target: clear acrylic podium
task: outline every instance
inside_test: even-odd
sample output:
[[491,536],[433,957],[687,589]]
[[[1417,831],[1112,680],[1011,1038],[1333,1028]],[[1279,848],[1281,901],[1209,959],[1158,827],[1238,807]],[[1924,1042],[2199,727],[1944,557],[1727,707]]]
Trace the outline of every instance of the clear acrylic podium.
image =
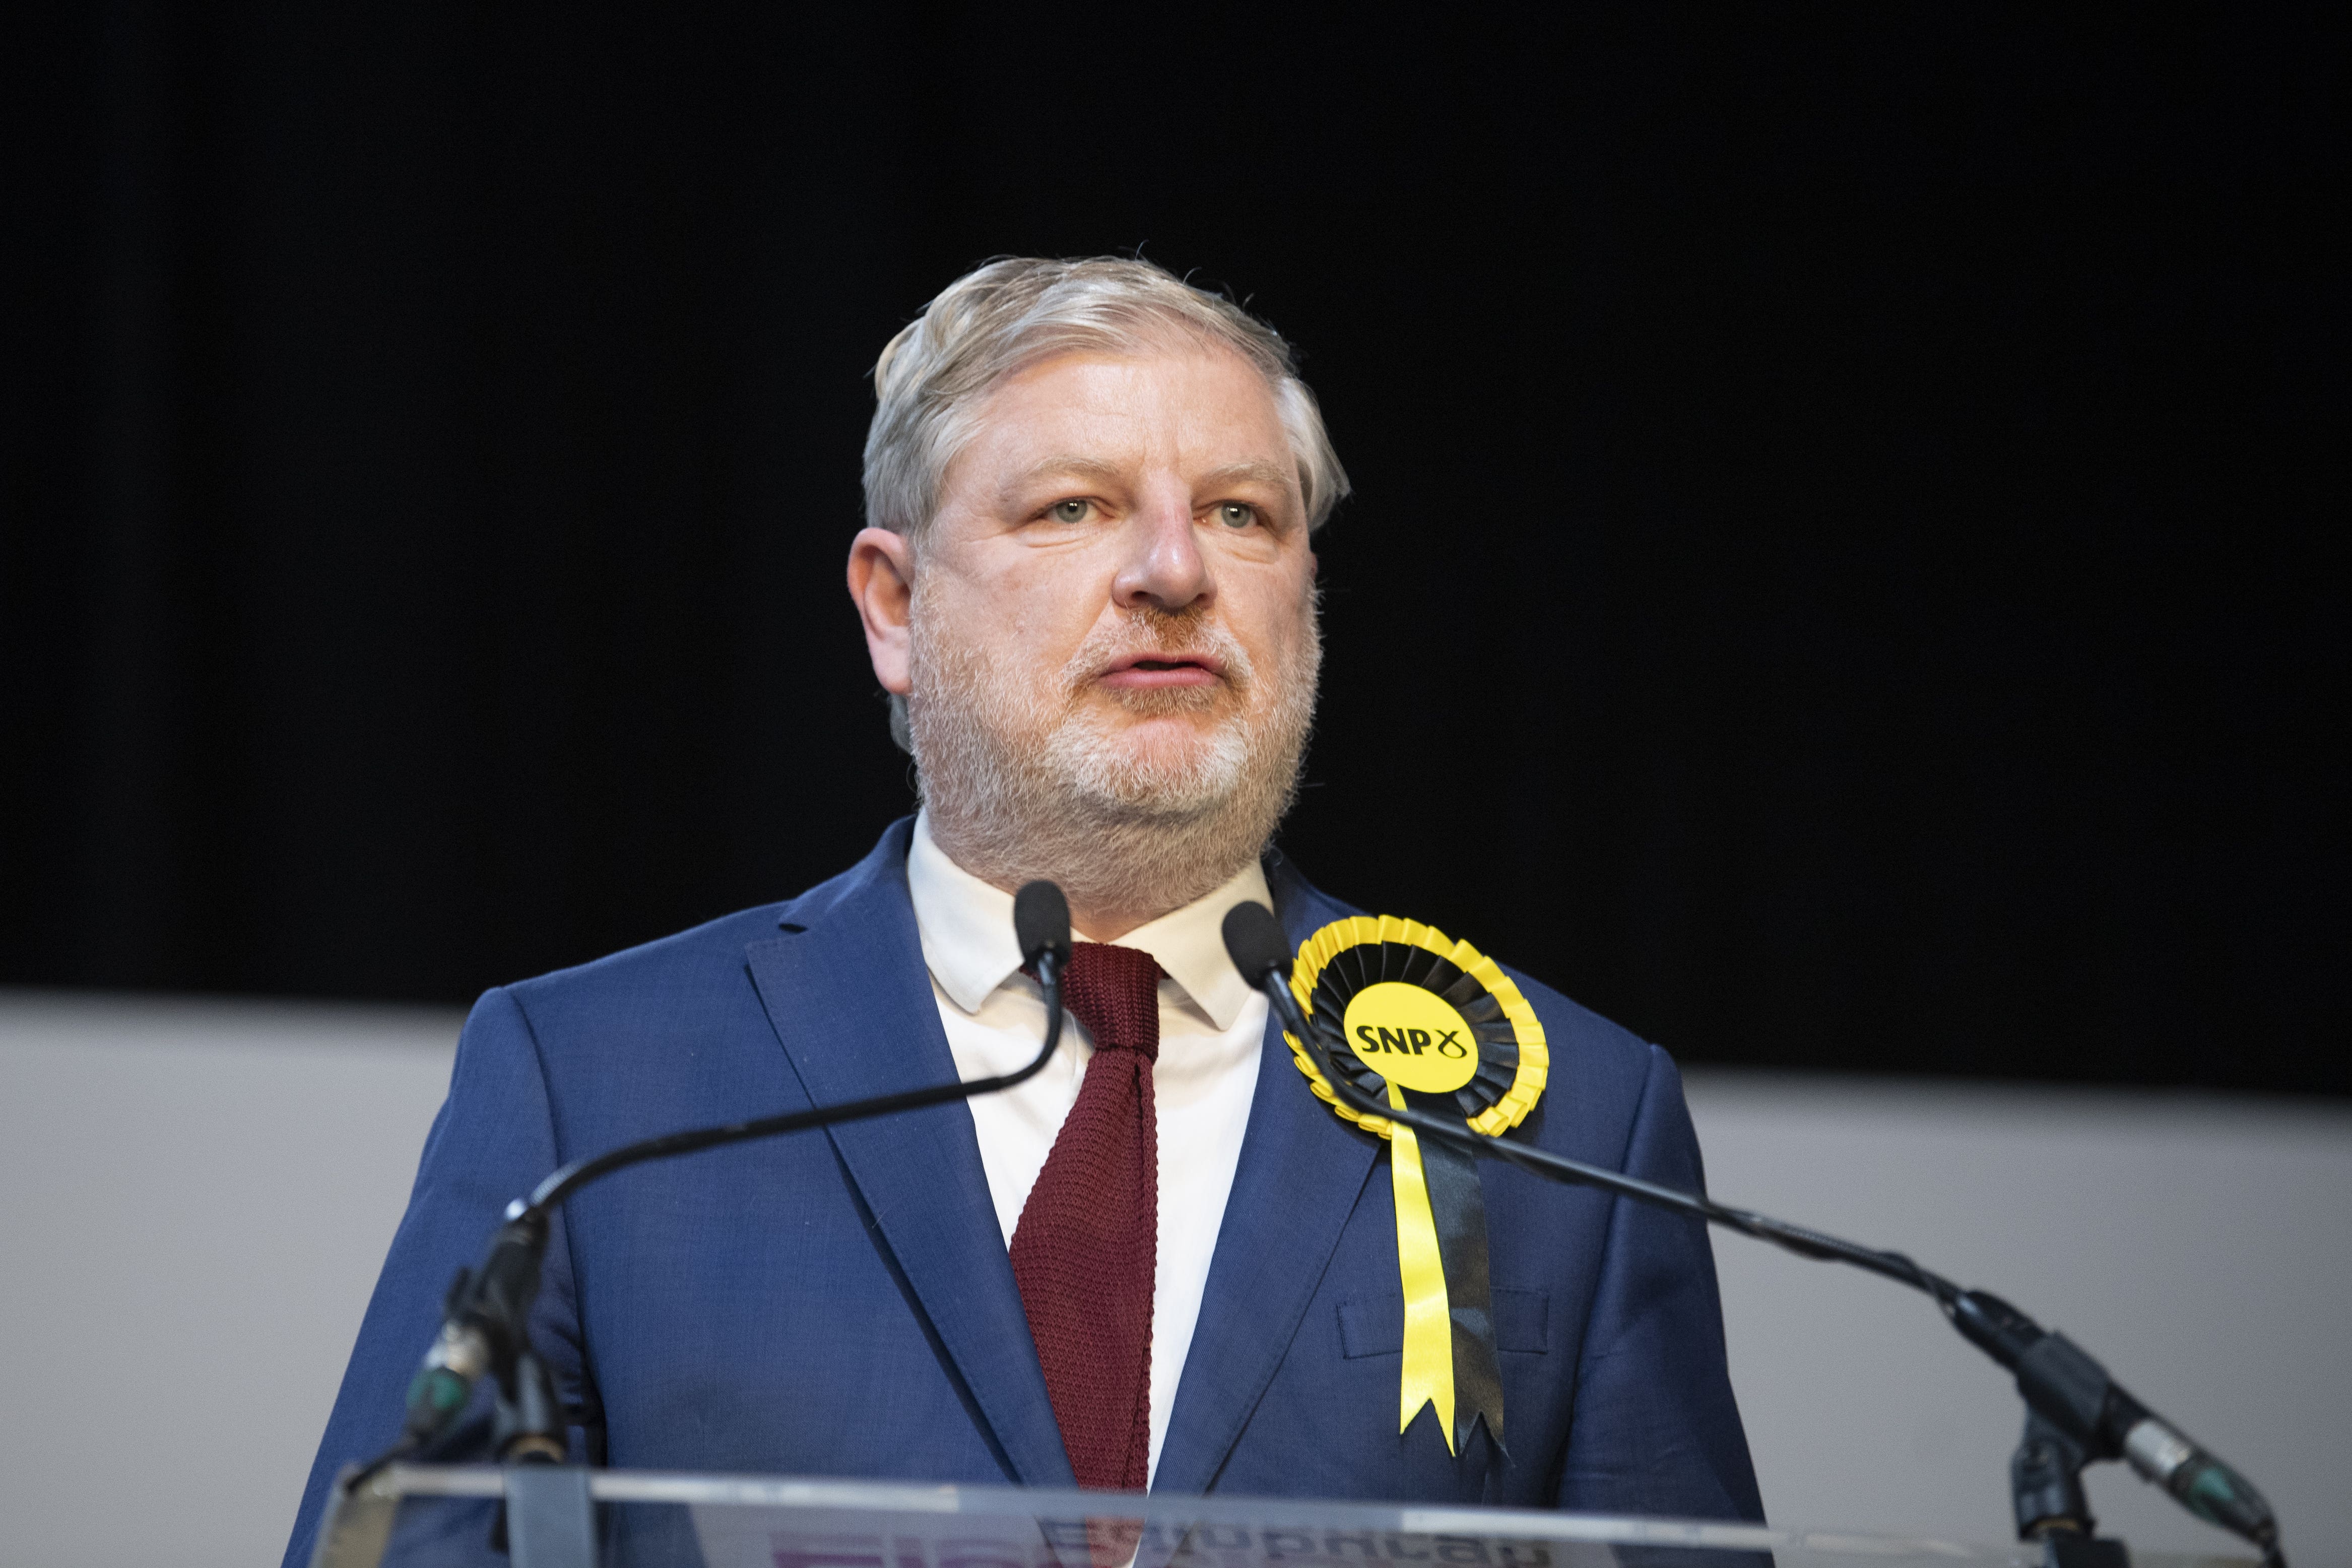
[[[2027,1544],[1978,1545],[1854,1533],[1801,1532],[1707,1522],[1464,1507],[1105,1493],[531,1467],[390,1467],[337,1501],[322,1526],[311,1568],[387,1568],[480,1560],[502,1505],[511,1568],[2042,1568],[2042,1548]],[[2251,1560],[2132,1552],[2134,1568],[2252,1568]]]

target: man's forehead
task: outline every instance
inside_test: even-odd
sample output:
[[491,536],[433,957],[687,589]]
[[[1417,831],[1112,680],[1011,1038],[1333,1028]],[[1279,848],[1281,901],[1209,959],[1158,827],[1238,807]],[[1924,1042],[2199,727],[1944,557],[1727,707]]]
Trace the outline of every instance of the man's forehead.
[[1198,480],[1270,483],[1286,489],[1297,484],[1294,458],[1272,392],[1255,370],[1229,351],[1206,351],[1130,357],[1087,354],[1061,355],[1007,378],[984,403],[963,456],[980,458],[992,488],[1020,489],[1062,478],[1109,481],[1132,477],[1139,467],[1175,464]]

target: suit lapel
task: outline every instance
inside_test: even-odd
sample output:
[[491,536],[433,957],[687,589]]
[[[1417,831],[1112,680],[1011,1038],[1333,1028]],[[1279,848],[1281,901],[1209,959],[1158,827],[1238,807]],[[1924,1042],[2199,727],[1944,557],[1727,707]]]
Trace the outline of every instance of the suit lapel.
[[[1269,1017],[1250,1118],[1153,1486],[1155,1492],[1202,1492],[1210,1489],[1297,1331],[1378,1155],[1378,1141],[1351,1130],[1308,1091],[1276,1019]],[[1277,855],[1269,855],[1268,879],[1286,936],[1294,947],[1324,924],[1349,912],[1314,890]]]
[[[1024,1485],[1075,1485],[1000,1230],[969,1112],[959,1103],[835,1126],[826,1131],[889,1250],[991,1431]],[[772,1024],[813,1104],[833,1104],[953,1079],[956,1072],[929,984],[904,873],[908,826],[901,822],[828,899],[804,899],[787,912],[803,929],[746,949],[752,977]]]

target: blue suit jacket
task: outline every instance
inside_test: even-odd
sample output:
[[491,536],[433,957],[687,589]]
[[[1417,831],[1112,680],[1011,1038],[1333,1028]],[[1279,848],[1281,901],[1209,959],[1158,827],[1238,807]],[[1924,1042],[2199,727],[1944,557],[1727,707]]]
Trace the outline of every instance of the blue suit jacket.
[[[1731,1391],[1709,1242],[1700,1224],[1483,1163],[1508,1454],[1497,1455],[1481,1427],[1454,1458],[1426,1410],[1402,1437],[1396,1430],[1402,1310],[1385,1147],[1317,1101],[1269,1023],[1255,1103],[1154,1485],[1160,1490],[1468,1502],[1760,1520],[1761,1507]],[[954,1104],[639,1167],[581,1192],[558,1216],[533,1332],[567,1399],[602,1409],[614,1466],[1058,1486],[1074,1485],[964,1106]],[[564,1161],[654,1134],[950,1080],[955,1074],[923,963],[904,867],[912,822],[898,821],[861,864],[799,898],[483,996],[464,1028],[452,1079],[311,1474],[287,1558],[304,1563],[328,1486],[340,1465],[382,1449],[398,1431],[405,1384],[436,1331],[448,1279],[477,1260],[506,1203]],[[1554,1058],[1547,1094],[1515,1138],[1676,1186],[1702,1185],[1700,1157],[1675,1068],[1664,1053],[1515,972],[1543,1022]],[[1270,854],[1267,876],[1291,941],[1350,913]]]

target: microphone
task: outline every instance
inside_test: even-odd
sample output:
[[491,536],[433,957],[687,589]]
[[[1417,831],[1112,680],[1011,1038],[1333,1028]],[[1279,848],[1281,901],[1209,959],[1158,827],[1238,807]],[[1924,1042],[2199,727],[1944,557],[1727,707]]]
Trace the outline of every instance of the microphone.
[[1283,999],[1273,1003],[1284,1022],[1302,1043],[1309,1044],[1295,1000],[1291,999],[1285,974],[1292,964],[1288,941],[1272,910],[1254,901],[1245,901],[1228,910],[1220,931],[1230,959],[1244,978],[1273,998],[1277,986]]
[[2087,1531],[2091,1523],[2074,1473],[2084,1460],[2122,1458],[2200,1518],[2260,1546],[2273,1568],[2284,1568],[2276,1520],[2258,1490],[2230,1467],[2189,1440],[2120,1387],[2089,1354],[1995,1296],[1961,1288],[1897,1252],[1884,1251],[1519,1143],[1477,1134],[1465,1123],[1389,1105],[1364,1092],[1335,1067],[1322,1039],[1310,1030],[1286,979],[1291,967],[1290,944],[1273,911],[1251,900],[1228,910],[1221,931],[1230,958],[1242,975],[1265,994],[1284,1028],[1310,1052],[1338,1099],[1360,1114],[1381,1119],[1563,1184],[1589,1186],[1723,1226],[1813,1259],[1844,1262],[1929,1294],[1963,1336],[2012,1373],[2028,1408],[2079,1447],[2082,1456],[2066,1473],[2063,1493],[2073,1509],[2029,1511],[2023,1489],[2018,1494],[2021,1535],[2040,1525]]
[[[1015,895],[1013,921],[1024,967],[1045,990],[1046,1018],[1040,1051],[1028,1063],[1010,1073],[648,1139],[567,1164],[546,1177],[530,1195],[511,1202],[478,1270],[459,1269],[445,1301],[444,1322],[408,1389],[402,1436],[389,1450],[352,1474],[345,1487],[355,1487],[389,1463],[421,1450],[444,1436],[464,1410],[482,1376],[495,1373],[504,1394],[526,1412],[555,1410],[543,1367],[530,1351],[528,1319],[538,1291],[551,1214],[565,1199],[588,1184],[629,1166],[719,1147],[964,1100],[1014,1087],[1038,1073],[1055,1052],[1063,1028],[1062,976],[1071,948],[1071,924],[1066,896],[1051,880],[1026,883]],[[562,1458],[561,1432],[548,1433],[545,1415],[506,1436],[508,1456]]]
[[1015,894],[1013,917],[1016,939],[1025,967],[1037,973],[1041,984],[1051,984],[1039,965],[1049,961],[1055,973],[1067,963],[1071,950],[1071,920],[1066,898],[1057,885],[1049,880],[1036,879],[1026,884]]

